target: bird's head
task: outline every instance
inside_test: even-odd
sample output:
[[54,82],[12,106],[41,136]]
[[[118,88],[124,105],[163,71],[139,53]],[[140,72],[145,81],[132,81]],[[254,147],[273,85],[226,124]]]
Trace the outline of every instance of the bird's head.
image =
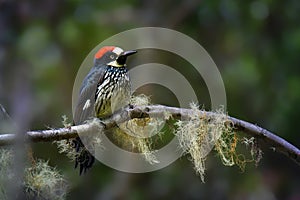
[[136,53],[138,51],[133,50],[127,51],[125,51],[119,47],[111,46],[105,46],[98,50],[94,57],[96,66],[99,63],[104,64],[115,67],[122,67],[126,65],[126,61],[127,57],[131,55]]

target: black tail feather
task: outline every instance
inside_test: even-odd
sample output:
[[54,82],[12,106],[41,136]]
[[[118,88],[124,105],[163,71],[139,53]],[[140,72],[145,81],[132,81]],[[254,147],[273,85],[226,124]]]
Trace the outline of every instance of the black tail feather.
[[86,173],[89,168],[91,168],[95,160],[94,156],[87,150],[79,137],[78,137],[73,140],[74,147],[76,150],[76,152],[79,152],[75,160],[75,168],[77,168],[79,164],[79,174],[80,176],[82,173]]

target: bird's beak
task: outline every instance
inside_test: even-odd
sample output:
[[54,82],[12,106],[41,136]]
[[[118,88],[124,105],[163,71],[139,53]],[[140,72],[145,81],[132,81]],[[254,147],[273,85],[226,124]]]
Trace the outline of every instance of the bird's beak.
[[126,56],[126,57],[134,54],[138,52],[135,50],[128,50],[130,51],[126,51],[121,54],[121,56]]
[[138,52],[135,50],[128,50],[130,51],[126,51],[120,54],[117,59],[117,63],[122,65],[126,63],[126,59],[127,57],[136,53]]

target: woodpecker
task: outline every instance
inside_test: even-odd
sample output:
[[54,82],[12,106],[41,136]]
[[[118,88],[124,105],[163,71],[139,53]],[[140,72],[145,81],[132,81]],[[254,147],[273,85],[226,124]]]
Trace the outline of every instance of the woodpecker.
[[[77,125],[84,123],[88,119],[96,117],[102,119],[110,115],[115,111],[123,107],[129,103],[131,92],[131,86],[127,68],[126,67],[126,61],[127,57],[136,53],[136,50],[125,51],[119,47],[111,46],[105,46],[96,53],[94,57],[94,65],[89,72],[83,81],[80,90],[76,108],[74,115],[74,124]],[[73,140],[73,145],[78,153],[75,162],[75,169],[79,164],[79,174],[85,173],[93,165],[95,158],[84,146],[80,138],[78,137]]]

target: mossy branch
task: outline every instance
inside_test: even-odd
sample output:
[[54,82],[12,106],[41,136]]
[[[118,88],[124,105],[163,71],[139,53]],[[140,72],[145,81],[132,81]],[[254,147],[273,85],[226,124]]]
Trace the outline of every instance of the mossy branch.
[[[150,116],[153,118],[165,118],[166,113],[175,119],[188,120],[191,115],[192,109],[179,108],[160,105],[150,105],[148,106],[129,106],[117,112],[107,119],[101,121],[97,119],[82,125],[73,126],[66,128],[62,128],[47,130],[28,131],[25,136],[26,141],[37,142],[49,142],[77,137],[79,132],[83,133],[86,130],[90,130],[96,127],[105,130],[111,129],[121,123],[136,118],[146,118]],[[300,150],[282,138],[267,130],[254,124],[232,117],[228,116],[228,123],[232,123],[235,130],[243,132],[259,140],[263,141],[275,151],[282,153],[295,162],[300,166]],[[0,134],[0,146],[9,145],[13,143],[16,139],[16,134]],[[219,114],[217,113],[205,111],[200,111],[203,116],[213,117]]]

